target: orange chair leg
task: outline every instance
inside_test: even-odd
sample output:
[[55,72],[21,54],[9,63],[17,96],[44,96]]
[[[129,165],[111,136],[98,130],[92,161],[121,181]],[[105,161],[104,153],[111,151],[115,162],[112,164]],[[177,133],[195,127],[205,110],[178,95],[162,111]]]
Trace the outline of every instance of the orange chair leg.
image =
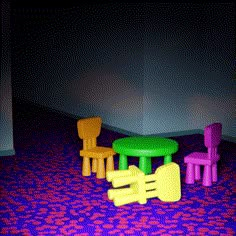
[[91,175],[90,162],[90,158],[88,157],[83,157],[82,170],[82,175],[85,176],[90,176]]
[[114,161],[113,156],[111,156],[107,158],[106,168],[106,172],[109,171],[113,171],[114,169]]
[[92,160],[92,172],[95,173],[97,172],[97,164],[98,166],[97,160],[98,159],[94,158]]
[[101,179],[104,178],[105,178],[105,172],[104,159],[102,158],[100,158],[96,161],[98,161],[97,172],[97,178]]

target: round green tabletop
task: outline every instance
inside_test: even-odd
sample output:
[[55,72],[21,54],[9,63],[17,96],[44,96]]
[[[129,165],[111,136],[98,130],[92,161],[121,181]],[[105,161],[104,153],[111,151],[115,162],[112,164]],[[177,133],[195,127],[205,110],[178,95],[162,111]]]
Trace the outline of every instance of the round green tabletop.
[[127,156],[139,157],[139,168],[146,174],[151,173],[151,157],[157,157],[164,156],[164,165],[172,161],[172,156],[178,149],[178,143],[174,140],[167,138],[160,137],[156,136],[135,136],[133,137],[129,137],[118,139],[113,142],[112,146],[115,152],[120,154],[119,165],[119,170],[124,170],[128,168]]

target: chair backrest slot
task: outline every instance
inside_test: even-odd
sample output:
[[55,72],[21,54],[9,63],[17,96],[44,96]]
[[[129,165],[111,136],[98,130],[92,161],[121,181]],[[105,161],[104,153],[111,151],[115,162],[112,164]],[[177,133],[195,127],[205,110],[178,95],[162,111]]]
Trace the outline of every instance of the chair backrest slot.
[[94,139],[83,139],[83,150],[88,150],[97,146],[96,138],[92,138]]
[[217,148],[221,141],[222,131],[222,124],[220,123],[214,123],[205,127],[204,132],[204,143],[205,145],[208,149],[208,159],[212,159],[216,158],[218,154],[217,153]]

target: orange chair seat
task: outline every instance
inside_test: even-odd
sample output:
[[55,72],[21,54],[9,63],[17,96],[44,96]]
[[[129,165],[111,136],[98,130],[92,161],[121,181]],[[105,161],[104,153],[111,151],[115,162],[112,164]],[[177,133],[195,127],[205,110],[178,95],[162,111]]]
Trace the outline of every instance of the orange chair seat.
[[101,147],[97,146],[88,150],[82,150],[80,151],[80,155],[83,156],[97,158],[107,158],[109,156],[113,156],[115,153],[112,148],[106,147]]

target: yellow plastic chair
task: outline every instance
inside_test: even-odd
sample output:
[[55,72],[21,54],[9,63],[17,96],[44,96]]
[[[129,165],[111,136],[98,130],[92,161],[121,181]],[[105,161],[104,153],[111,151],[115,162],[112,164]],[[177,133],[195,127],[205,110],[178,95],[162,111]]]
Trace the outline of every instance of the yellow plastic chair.
[[[97,138],[100,134],[102,121],[101,117],[89,117],[91,118],[86,118],[78,120],[77,125],[78,132],[79,138],[83,140],[83,148],[80,152],[80,156],[83,157],[82,172],[82,176],[91,176],[90,158],[92,158],[92,172],[97,173],[96,177],[100,179],[106,177],[106,172],[114,170],[114,163],[113,156],[115,153],[112,148],[108,147],[97,146]],[[105,166],[104,159],[107,159],[106,164],[106,171],[105,170]]]
[[[158,167],[154,174],[149,175],[145,175],[139,168],[133,165],[129,166],[129,170],[123,170],[111,171],[107,172],[107,181],[112,182],[112,186],[119,189],[108,189],[108,198],[114,201],[114,206],[119,206],[127,204],[134,202],[138,202],[141,204],[145,204],[148,198],[158,197],[161,201],[168,202],[172,202],[179,201],[181,197],[180,171],[179,165],[173,162]],[[130,184],[130,187],[126,188],[119,188]]]

